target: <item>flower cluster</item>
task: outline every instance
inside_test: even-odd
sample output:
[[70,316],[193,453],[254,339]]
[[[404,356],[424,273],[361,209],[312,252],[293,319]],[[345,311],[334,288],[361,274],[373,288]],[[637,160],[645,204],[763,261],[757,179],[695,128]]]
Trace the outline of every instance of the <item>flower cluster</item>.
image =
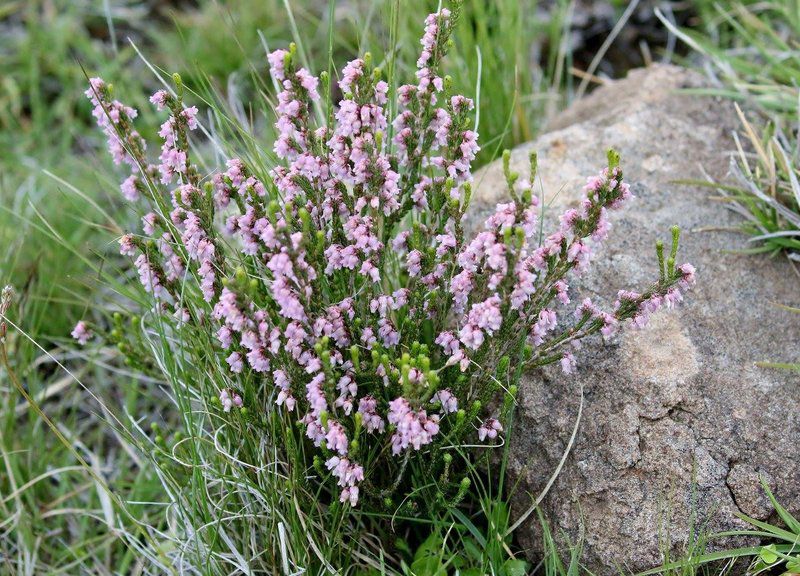
[[[190,157],[189,133],[197,127],[197,109],[183,105],[180,93],[157,92],[150,101],[169,114],[160,131],[163,142],[157,166],[147,165],[144,148],[130,123],[136,113],[110,99],[110,91],[101,80],[93,80],[90,97],[100,111],[98,122],[109,135],[112,154],[138,168],[137,180],[125,187],[130,200],[136,190],[149,200],[141,235],[127,234],[120,239],[121,254],[134,258],[144,289],[152,294],[157,312],[214,332],[217,349],[208,361],[220,360],[242,389],[222,388],[217,395],[225,413],[244,406],[264,408],[272,417],[290,419],[302,432],[295,441],[316,447],[319,481],[336,490],[340,502],[355,506],[363,499],[386,504],[397,491],[411,492],[406,475],[409,462],[422,462],[444,500],[451,489],[449,460],[440,457],[444,447],[479,442],[490,447],[504,431],[505,412],[486,409],[496,395],[514,396],[516,379],[510,363],[528,366],[559,363],[566,374],[576,370],[575,343],[594,333],[610,338],[625,320],[641,326],[658,307],[675,305],[695,279],[692,266],[675,266],[676,234],[669,261],[659,248],[660,279],[641,293],[621,292],[615,308],[605,312],[588,300],[572,305],[569,280],[586,272],[595,246],[609,235],[608,212],[620,208],[631,196],[616,155],[610,152],[608,167],[587,182],[583,204],[563,214],[557,230],[540,240],[540,207],[532,189],[536,158],[529,181],[520,181],[503,157],[511,201],[500,204],[473,238],[466,240],[463,225],[471,194],[470,165],[478,150],[471,99],[451,93],[450,81],[438,72],[456,18],[446,8],[427,17],[415,82],[397,88],[397,116],[389,118],[389,85],[368,54],[347,64],[338,81],[342,97],[325,123],[315,123],[315,110],[324,111],[331,89],[327,75],[318,79],[298,64],[294,46],[268,54],[270,71],[278,86],[275,154],[281,163],[265,174],[237,158],[204,181]],[[83,343],[91,334],[80,323],[73,335]]]

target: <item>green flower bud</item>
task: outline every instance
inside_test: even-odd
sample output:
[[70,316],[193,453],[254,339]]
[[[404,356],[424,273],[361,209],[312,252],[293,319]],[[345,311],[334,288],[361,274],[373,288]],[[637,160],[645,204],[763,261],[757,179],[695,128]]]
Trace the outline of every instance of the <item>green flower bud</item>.
[[511,247],[512,235],[513,231],[510,227],[506,227],[503,231],[503,241],[506,246]]
[[235,271],[235,278],[237,282],[237,283],[242,284],[247,280],[247,274],[243,267],[238,267]]
[[520,227],[516,227],[515,230],[517,248],[520,249],[524,245],[525,239],[525,234],[524,230]]
[[439,386],[440,380],[437,371],[428,371],[426,374],[426,379],[431,386],[435,388]]
[[426,356],[418,356],[419,360],[418,364],[420,368],[423,372],[428,372],[430,369],[430,359]]
[[663,241],[659,240],[656,243],[656,250],[659,268],[659,272],[660,278],[663,281],[666,275],[664,255],[664,246]]
[[608,166],[611,171],[618,166],[620,161],[620,157],[618,153],[613,149],[609,149],[607,153],[608,162]]
[[538,171],[538,156],[537,152],[533,151],[529,154],[530,172],[530,181],[532,186],[535,181]]

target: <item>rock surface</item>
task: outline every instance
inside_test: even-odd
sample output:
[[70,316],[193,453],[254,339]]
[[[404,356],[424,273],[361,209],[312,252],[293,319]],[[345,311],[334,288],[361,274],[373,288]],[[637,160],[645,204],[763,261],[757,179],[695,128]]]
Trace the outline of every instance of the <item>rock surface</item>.
[[[800,318],[772,304],[800,305],[800,282],[785,259],[729,252],[746,246],[747,238],[733,230],[739,222],[707,188],[676,184],[675,180],[704,179],[703,170],[717,180],[726,176],[736,119],[729,101],[678,93],[678,89],[703,86],[703,78],[680,68],[663,66],[632,72],[628,78],[601,88],[554,120],[548,133],[512,152],[513,168],[526,176],[529,150],[537,150],[545,198],[553,198],[549,218],[578,203],[585,179],[604,165],[606,147],[619,150],[626,178],[638,198],[612,217],[613,230],[572,299],[587,295],[608,305],[619,288],[641,289],[656,276],[654,240],[668,240],[668,227],[677,223],[683,230],[679,260],[697,266],[698,284],[678,311],[657,314],[644,331],[624,331],[613,344],[591,341],[579,354],[579,374],[568,377],[551,368],[526,375],[520,389],[520,403],[511,450],[511,484],[520,479],[513,502],[514,515],[520,515],[544,488],[568,445],[583,390],[583,414],[576,440],[561,473],[542,504],[554,535],[576,542],[583,538],[585,565],[599,575],[641,570],[660,564],[667,548],[673,556],[686,546],[693,525],[710,532],[742,526],[736,511],[767,519],[773,512],[758,483],[761,473],[787,509],[800,512],[800,380],[795,374],[754,366],[758,360],[800,361]],[[476,175],[472,222],[478,222],[506,193],[500,164],[494,163]],[[535,513],[518,532],[533,558],[540,544]]]

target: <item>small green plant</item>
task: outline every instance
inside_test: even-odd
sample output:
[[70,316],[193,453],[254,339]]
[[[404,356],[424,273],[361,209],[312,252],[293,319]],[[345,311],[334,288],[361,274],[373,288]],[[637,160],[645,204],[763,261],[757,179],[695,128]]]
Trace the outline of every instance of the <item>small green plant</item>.
[[717,187],[731,201],[731,207],[745,218],[744,229],[753,236],[754,252],[785,253],[794,261],[800,260],[800,187],[799,152],[794,136],[800,121],[798,116],[796,79],[800,73],[800,13],[794,0],[763,2],[701,3],[702,24],[698,30],[679,30],[662,16],[662,22],[689,46],[702,56],[716,86],[694,92],[715,94],[746,104],[762,117],[762,129],[748,119],[737,106],[744,134],[742,140],[737,136],[734,141],[739,153],[732,170],[736,181],[733,185]]
[[750,517],[742,513],[737,513],[738,517],[752,527],[747,529],[727,531],[709,535],[707,541],[712,543],[715,539],[743,537],[754,537],[771,543],[767,544],[707,552],[700,550],[700,554],[691,554],[684,558],[641,573],[637,576],[678,573],[695,574],[706,567],[712,570],[721,563],[742,560],[751,562],[747,573],[759,574],[766,573],[790,576],[797,573],[800,568],[800,522],[777,501],[763,477],[760,482],[784,526],[779,526]]

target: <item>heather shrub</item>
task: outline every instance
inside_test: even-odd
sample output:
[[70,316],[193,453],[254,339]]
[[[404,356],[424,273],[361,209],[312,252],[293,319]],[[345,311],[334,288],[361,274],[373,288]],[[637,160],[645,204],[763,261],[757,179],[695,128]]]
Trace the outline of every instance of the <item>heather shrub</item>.
[[[542,234],[542,207],[535,191],[536,157],[526,180],[506,168],[509,202],[501,203],[472,238],[463,229],[471,195],[470,165],[479,149],[470,99],[454,93],[439,72],[458,13],[444,9],[427,17],[414,83],[398,86],[365,56],[347,63],[337,82],[341,100],[333,106],[331,77],[316,78],[300,65],[294,47],[269,54],[270,71],[277,86],[275,161],[269,170],[233,157],[217,169],[200,169],[199,109],[184,104],[181,79],[175,76],[175,91],[159,90],[150,101],[168,117],[160,130],[162,145],[155,165],[134,125],[137,111],[113,99],[111,86],[95,77],[86,92],[115,162],[131,169],[121,186],[122,195],[141,213],[142,231],[120,237],[121,254],[132,259],[144,294],[135,309],[77,324],[72,335],[83,345],[101,337],[117,345],[131,367],[169,383],[190,438],[168,446],[160,429],[152,451],[164,468],[173,513],[172,532],[187,533],[179,559],[190,549],[241,567],[237,553],[213,553],[220,546],[285,563],[291,554],[280,531],[306,512],[332,549],[341,530],[361,531],[382,539],[405,520],[431,518],[470,499],[470,466],[501,445],[515,404],[516,386],[523,369],[557,363],[567,375],[575,370],[578,342],[596,333],[610,339],[626,321],[641,327],[660,306],[673,307],[695,279],[691,264],[676,265],[678,233],[675,229],[669,255],[657,243],[658,271],[653,283],[638,292],[621,290],[614,308],[603,310],[588,299],[574,302],[569,283],[589,270],[593,248],[609,234],[608,212],[622,207],[631,195],[615,152],[608,152],[608,165],[588,180],[582,205],[564,212],[552,234]],[[308,554],[327,561],[323,545],[312,544]],[[192,507],[199,494],[208,503]]]

